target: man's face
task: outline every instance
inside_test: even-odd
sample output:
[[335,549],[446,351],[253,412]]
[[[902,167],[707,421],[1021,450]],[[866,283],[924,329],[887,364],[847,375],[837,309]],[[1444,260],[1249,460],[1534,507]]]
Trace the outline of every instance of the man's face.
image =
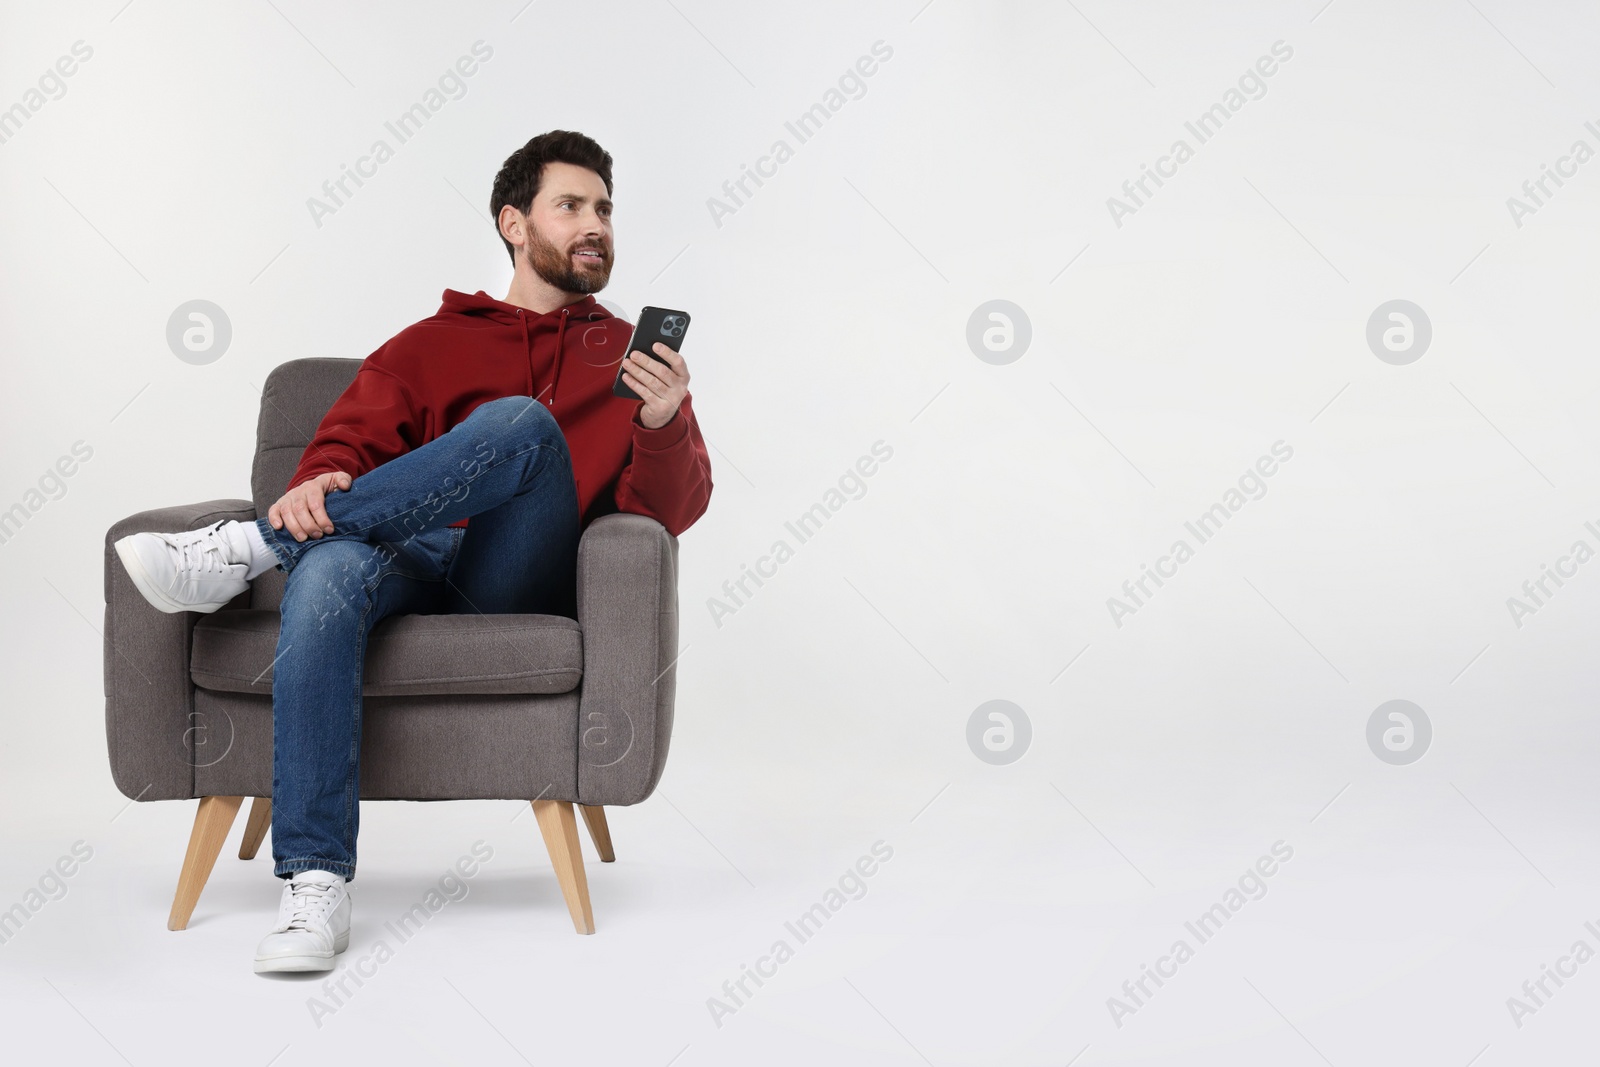
[[540,189],[527,216],[529,231],[522,253],[535,273],[546,282],[566,292],[588,294],[600,291],[608,282],[614,259],[611,201],[607,197],[604,181],[594,171],[568,163],[546,163]]

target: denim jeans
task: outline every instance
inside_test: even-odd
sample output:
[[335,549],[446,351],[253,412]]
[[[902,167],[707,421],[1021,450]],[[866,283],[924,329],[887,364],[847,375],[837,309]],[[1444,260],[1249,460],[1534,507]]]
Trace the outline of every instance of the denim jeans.
[[[255,523],[287,575],[273,678],[274,751],[271,837],[277,877],[317,868],[354,878],[358,829],[363,667],[370,630],[382,619],[394,614],[521,613],[575,616],[578,503],[567,444],[552,414],[533,397],[511,396],[483,403],[449,432],[352,480],[350,490],[328,492],[323,505],[335,532],[299,541],[261,516]],[[470,515],[466,529],[448,525]]]

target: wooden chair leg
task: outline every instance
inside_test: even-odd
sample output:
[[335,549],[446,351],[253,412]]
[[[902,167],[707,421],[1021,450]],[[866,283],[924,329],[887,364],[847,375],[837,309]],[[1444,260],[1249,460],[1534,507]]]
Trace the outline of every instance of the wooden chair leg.
[[270,827],[271,819],[271,799],[267,797],[254,797],[239,852],[239,859],[249,860],[254,858]]
[[532,806],[576,930],[581,934],[593,934],[594,926],[589,896],[572,803],[564,801],[534,800]]
[[168,930],[185,930],[244,797],[206,796],[201,798],[186,853],[168,923]]
[[597,851],[602,862],[615,862],[615,856],[607,822],[603,807],[579,805],[584,821]]

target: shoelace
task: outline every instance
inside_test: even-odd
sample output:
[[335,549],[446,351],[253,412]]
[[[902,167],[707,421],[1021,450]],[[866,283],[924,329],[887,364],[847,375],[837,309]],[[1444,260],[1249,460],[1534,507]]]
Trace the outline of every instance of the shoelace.
[[290,917],[286,929],[305,930],[328,910],[335,895],[334,885],[311,881],[294,881],[291,888]]
[[175,546],[179,554],[178,573],[222,573],[229,566],[223,546],[219,540],[220,524],[208,529],[202,537]]

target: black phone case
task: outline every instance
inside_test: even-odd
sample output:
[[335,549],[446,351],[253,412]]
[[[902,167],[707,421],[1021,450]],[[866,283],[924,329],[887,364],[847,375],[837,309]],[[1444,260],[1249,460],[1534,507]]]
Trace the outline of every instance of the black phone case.
[[678,310],[647,306],[642,308],[613,384],[613,396],[642,400],[623,380],[622,372],[627,363],[627,356],[637,350],[663,363],[667,361],[654,353],[653,346],[657,342],[665,344],[675,352],[679,351],[690,321],[689,313]]

